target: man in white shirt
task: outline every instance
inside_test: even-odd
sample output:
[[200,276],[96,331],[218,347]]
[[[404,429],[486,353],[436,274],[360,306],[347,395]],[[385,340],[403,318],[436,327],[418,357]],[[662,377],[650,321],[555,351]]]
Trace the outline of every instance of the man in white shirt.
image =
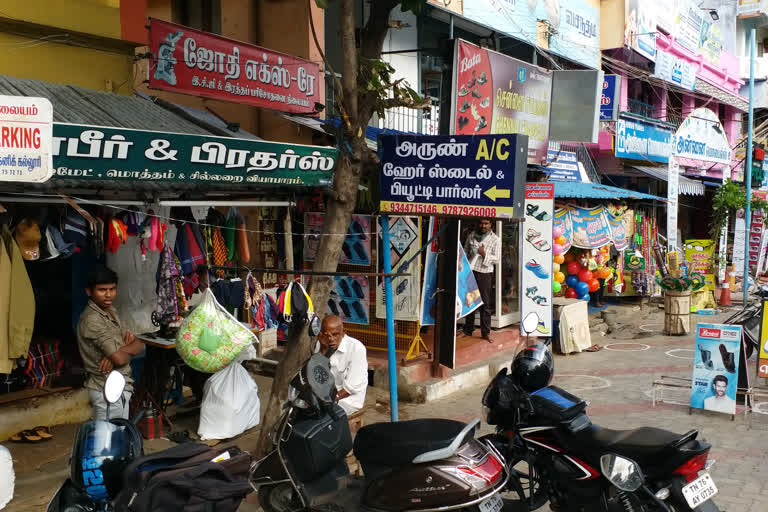
[[363,407],[368,383],[368,366],[366,348],[360,341],[345,334],[342,320],[337,316],[331,315],[324,318],[315,351],[323,354],[330,358],[331,373],[334,377],[337,390],[337,397],[338,403],[348,415],[355,412]]
[[735,401],[727,396],[726,394],[728,383],[728,378],[722,375],[717,375],[713,380],[712,385],[715,391],[715,395],[704,400],[704,409],[719,412],[731,414],[735,414]]
[[[495,265],[500,262],[501,245],[499,237],[492,230],[492,221],[488,218],[480,218],[477,230],[471,233],[465,244],[465,248],[483,303],[480,309],[481,337],[491,343],[490,333],[491,329],[491,308]],[[475,311],[466,316],[463,331],[464,335],[471,336],[474,329]]]

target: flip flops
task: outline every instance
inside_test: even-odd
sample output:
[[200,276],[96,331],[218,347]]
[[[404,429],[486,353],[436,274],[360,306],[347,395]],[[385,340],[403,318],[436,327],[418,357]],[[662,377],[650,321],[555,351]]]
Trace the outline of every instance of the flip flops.
[[595,344],[585,349],[585,351],[590,352],[597,352],[601,350],[602,348],[600,345],[596,344]]
[[526,240],[538,250],[544,252],[548,251],[552,248],[549,242],[541,238],[541,233],[537,231],[532,228],[529,228],[526,233]]
[[53,438],[53,436],[50,432],[50,427],[39,426],[32,429],[24,430],[16,434],[9,439],[13,442],[37,443],[49,440]]

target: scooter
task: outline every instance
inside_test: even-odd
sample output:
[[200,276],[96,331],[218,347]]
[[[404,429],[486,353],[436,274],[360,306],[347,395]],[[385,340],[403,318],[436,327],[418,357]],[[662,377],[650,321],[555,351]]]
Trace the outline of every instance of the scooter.
[[[70,475],[57,491],[46,508],[46,512],[106,512],[112,510],[110,500],[116,496],[121,486],[123,469],[135,458],[143,455],[143,442],[135,423],[140,418],[136,418],[132,421],[119,418],[108,420],[90,420],[80,425],[75,436],[70,463]],[[107,418],[110,406],[121,399],[125,385],[125,377],[119,372],[113,370],[107,378],[103,392],[107,405]]]
[[[365,511],[441,511],[462,509],[484,512],[499,512],[504,507],[499,493],[509,482],[503,456],[490,443],[484,444],[474,438],[480,420],[465,423],[444,419],[426,419],[369,425],[359,429],[353,446],[346,413],[335,401],[336,390],[328,357],[318,353],[309,358],[290,383],[288,399],[274,433],[272,451],[253,465],[249,478],[264,512],[282,512],[302,510]],[[365,476],[351,475],[345,459],[352,447]],[[319,334],[319,321],[316,317],[310,322],[310,337]]]

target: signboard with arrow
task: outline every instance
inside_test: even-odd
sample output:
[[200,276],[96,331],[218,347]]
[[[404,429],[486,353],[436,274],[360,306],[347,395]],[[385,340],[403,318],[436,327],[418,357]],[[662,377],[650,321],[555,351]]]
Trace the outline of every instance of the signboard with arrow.
[[523,135],[468,135],[446,136],[388,135],[380,137],[379,145],[382,168],[380,174],[380,212],[385,213],[401,213],[463,217],[522,218],[527,166],[528,137]]

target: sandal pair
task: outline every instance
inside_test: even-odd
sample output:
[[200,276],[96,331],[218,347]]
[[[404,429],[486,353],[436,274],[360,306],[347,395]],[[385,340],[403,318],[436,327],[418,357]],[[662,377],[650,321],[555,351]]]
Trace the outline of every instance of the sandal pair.
[[39,426],[32,429],[24,430],[16,434],[10,438],[10,441],[15,442],[36,443],[49,440],[53,438],[50,427]]
[[551,250],[551,246],[548,241],[544,240],[541,236],[541,233],[537,231],[532,228],[529,228],[526,233],[526,240],[538,250],[544,252]]

